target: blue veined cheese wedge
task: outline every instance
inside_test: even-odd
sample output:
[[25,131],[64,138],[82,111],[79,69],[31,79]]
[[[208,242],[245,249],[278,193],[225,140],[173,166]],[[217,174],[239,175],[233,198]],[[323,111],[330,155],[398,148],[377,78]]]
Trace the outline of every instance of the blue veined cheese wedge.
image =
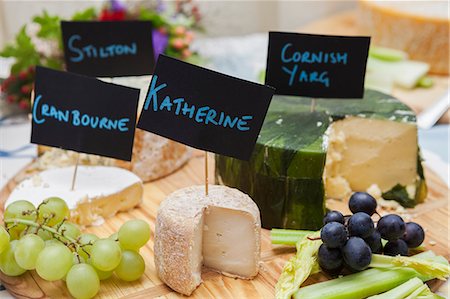
[[364,100],[338,99],[317,99],[315,111],[311,113],[311,98],[274,96],[250,162],[246,162],[222,156],[216,156],[216,182],[237,188],[250,195],[261,210],[262,224],[265,228],[278,227],[300,229],[317,229],[321,227],[325,208],[324,198],[348,199],[352,192],[369,190],[372,194],[397,201],[405,207],[410,207],[423,200],[426,195],[426,186],[419,155],[415,114],[411,109],[393,97],[376,91],[366,90]]

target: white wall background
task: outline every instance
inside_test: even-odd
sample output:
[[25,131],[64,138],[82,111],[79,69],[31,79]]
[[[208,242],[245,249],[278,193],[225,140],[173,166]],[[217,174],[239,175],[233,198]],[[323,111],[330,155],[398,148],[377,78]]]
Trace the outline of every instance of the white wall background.
[[[290,1],[282,0],[197,0],[203,16],[203,23],[207,31],[207,36],[216,36],[239,35],[257,32],[264,32],[270,30],[293,30],[306,23],[355,6],[355,0],[340,1],[308,0],[294,0]],[[104,1],[98,0],[0,0],[0,47],[13,38],[22,25],[30,21],[32,17],[45,9],[50,13],[55,13],[63,17],[70,17],[74,11],[83,9],[92,6],[100,7]],[[136,0],[128,0],[125,2],[136,2]]]

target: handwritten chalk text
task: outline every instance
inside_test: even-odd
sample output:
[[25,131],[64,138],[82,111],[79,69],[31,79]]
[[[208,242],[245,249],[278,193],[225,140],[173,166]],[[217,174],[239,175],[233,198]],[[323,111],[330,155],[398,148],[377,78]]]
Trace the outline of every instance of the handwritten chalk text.
[[37,95],[34,102],[32,114],[33,120],[36,124],[42,124],[48,119],[54,119],[60,122],[69,124],[76,127],[89,127],[93,129],[108,130],[115,130],[121,132],[125,132],[130,131],[128,127],[130,119],[128,118],[112,119],[105,117],[94,116],[82,113],[78,110],[61,110],[52,105],[45,104],[41,103],[42,95]]
[[[101,47],[97,47],[91,44],[85,45],[80,45],[82,39],[80,35],[75,34],[71,36],[68,40],[68,47],[69,51],[74,54],[69,58],[73,62],[80,62],[87,58],[108,58],[120,56],[131,55],[137,55],[137,44],[134,42],[128,45],[126,44],[113,44]],[[78,46],[74,44],[77,42]]]
[[159,92],[168,86],[165,82],[157,86],[158,75],[153,75],[149,91],[144,106],[144,110],[152,109],[154,112],[163,111],[171,112],[177,115],[183,116],[193,120],[198,123],[202,123],[206,125],[210,125],[221,126],[225,128],[236,129],[240,131],[246,131],[250,130],[248,122],[252,120],[253,116],[249,115],[237,116],[230,116],[223,112],[219,112],[208,106],[203,106],[197,107],[186,102],[184,98],[181,97],[172,99],[168,94],[161,100],[158,96],[158,92]]

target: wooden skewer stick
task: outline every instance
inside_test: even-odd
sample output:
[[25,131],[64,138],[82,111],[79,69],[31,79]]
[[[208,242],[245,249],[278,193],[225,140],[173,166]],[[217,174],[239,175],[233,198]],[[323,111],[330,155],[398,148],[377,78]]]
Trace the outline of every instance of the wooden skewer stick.
[[208,186],[209,182],[208,175],[208,153],[209,152],[205,151],[205,164],[204,162],[205,166],[205,193],[207,197],[208,195]]
[[316,99],[314,98],[312,98],[311,103],[311,107],[310,112],[315,112],[316,104]]
[[81,154],[77,153],[77,157],[75,166],[73,176],[72,178],[71,191],[73,191],[75,187],[75,185],[77,173],[79,163],[79,159],[80,155]]

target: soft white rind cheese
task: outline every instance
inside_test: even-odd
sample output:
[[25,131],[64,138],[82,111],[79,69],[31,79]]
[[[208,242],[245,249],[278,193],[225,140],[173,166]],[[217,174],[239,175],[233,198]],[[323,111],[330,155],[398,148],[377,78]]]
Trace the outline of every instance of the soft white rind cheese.
[[201,282],[201,271],[202,265],[229,276],[250,279],[257,275],[259,269],[260,253],[260,233],[261,227],[259,209],[250,197],[238,190],[224,186],[210,185],[208,197],[205,193],[204,186],[195,186],[182,189],[171,194],[161,203],[156,220],[154,252],[157,273],[161,280],[174,290],[185,295],[190,295]]
[[139,177],[128,171],[117,167],[95,166],[78,166],[75,188],[71,190],[72,179],[74,171],[74,167],[55,168],[41,172],[23,181],[13,190],[5,204],[6,207],[13,202],[19,200],[27,200],[37,206],[45,199],[49,197],[59,197],[65,200],[71,212],[71,220],[82,225],[100,224],[104,218],[108,218],[120,211],[126,211],[136,206],[142,201],[143,185]]

